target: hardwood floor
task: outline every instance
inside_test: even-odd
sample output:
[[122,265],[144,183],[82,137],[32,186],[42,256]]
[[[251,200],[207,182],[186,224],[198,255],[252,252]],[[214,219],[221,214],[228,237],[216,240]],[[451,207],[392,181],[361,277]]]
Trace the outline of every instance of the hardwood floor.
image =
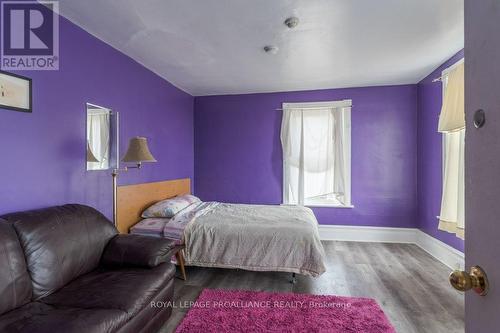
[[292,274],[268,272],[252,272],[239,270],[187,267],[187,282],[176,278],[174,301],[176,306],[170,319],[162,329],[162,333],[173,332],[188,310],[181,302],[195,301],[199,293],[205,288],[240,289],[281,292],[288,292],[367,297],[376,299],[398,332],[409,333],[464,332],[464,296],[453,290],[447,280],[451,270],[415,245],[408,244],[369,243],[324,241],[327,260],[327,272],[316,279],[297,275],[297,283],[293,285],[288,282]]

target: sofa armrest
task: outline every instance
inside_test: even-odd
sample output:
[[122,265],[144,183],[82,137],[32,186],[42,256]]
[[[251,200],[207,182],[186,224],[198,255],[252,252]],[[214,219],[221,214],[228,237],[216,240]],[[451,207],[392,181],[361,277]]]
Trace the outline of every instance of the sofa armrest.
[[106,266],[128,266],[155,267],[164,262],[169,261],[171,256],[175,254],[179,249],[173,240],[169,240],[162,238],[157,238],[149,236],[124,234],[120,234],[111,239],[105,249],[101,259],[101,263]]

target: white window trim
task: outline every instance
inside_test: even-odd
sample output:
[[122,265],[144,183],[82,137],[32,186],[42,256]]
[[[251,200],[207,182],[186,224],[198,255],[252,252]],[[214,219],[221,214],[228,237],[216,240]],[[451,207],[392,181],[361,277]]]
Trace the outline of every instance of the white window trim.
[[[447,78],[450,72],[454,69],[459,65],[463,63],[464,63],[465,58],[462,58],[450,66],[444,69],[441,73],[441,78],[440,78],[442,89],[442,99],[444,100],[445,93],[447,84]],[[442,153],[441,157],[442,165],[442,177],[444,180],[445,174],[445,164],[446,154],[445,156],[446,150],[446,133],[442,133]],[[437,215],[435,219],[439,220],[441,219],[441,215]]]
[[441,74],[442,74],[441,77],[446,76],[454,69],[459,65],[463,63],[464,62],[464,58],[463,58],[458,61],[450,66],[444,69]]
[[306,204],[303,206],[313,208],[344,208],[348,209],[355,208],[355,206],[351,204],[350,205],[332,204]]
[[[346,174],[347,181],[346,182],[346,196],[348,199],[348,203],[344,204],[305,204],[304,207],[329,208],[344,208],[351,209],[355,207],[352,203],[351,188],[352,184],[351,179],[351,166],[352,168],[351,159],[351,121],[352,103],[352,99],[345,99],[345,100],[297,103],[282,103],[282,109],[285,113],[287,109],[306,109],[331,108],[350,107],[351,111],[346,114],[347,128],[346,140],[348,143],[348,154],[346,163],[347,167]],[[282,178],[282,193],[286,192],[286,185]],[[295,206],[292,204],[284,203],[282,198],[282,205],[287,206]],[[283,174],[285,171],[285,165],[283,162]]]
[[350,99],[345,99],[347,100],[333,101],[314,102],[300,103],[283,103],[282,106],[283,110],[288,109],[305,109],[312,108],[310,109],[327,108],[353,107],[352,106],[352,100]]

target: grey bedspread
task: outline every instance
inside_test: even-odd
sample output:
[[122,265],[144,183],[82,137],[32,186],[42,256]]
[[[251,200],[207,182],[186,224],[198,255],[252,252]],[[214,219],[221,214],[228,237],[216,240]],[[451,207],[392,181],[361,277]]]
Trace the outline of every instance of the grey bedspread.
[[277,271],[290,272],[313,276],[317,276],[325,272],[324,257],[324,250],[319,238],[317,219],[309,208],[294,206],[248,205],[220,203],[205,213],[192,220],[184,229],[185,251],[185,260],[187,265],[209,267],[236,268],[255,271]]

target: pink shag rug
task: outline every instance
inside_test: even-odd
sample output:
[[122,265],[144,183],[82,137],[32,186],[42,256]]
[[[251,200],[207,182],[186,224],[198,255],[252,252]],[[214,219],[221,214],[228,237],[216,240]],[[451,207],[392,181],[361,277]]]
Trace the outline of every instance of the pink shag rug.
[[375,300],[366,298],[356,298],[335,296],[285,293],[277,293],[231,290],[218,290],[204,289],[196,301],[191,304],[191,308],[175,332],[305,332],[332,332],[339,333],[352,332],[375,333],[395,333],[394,329]]

